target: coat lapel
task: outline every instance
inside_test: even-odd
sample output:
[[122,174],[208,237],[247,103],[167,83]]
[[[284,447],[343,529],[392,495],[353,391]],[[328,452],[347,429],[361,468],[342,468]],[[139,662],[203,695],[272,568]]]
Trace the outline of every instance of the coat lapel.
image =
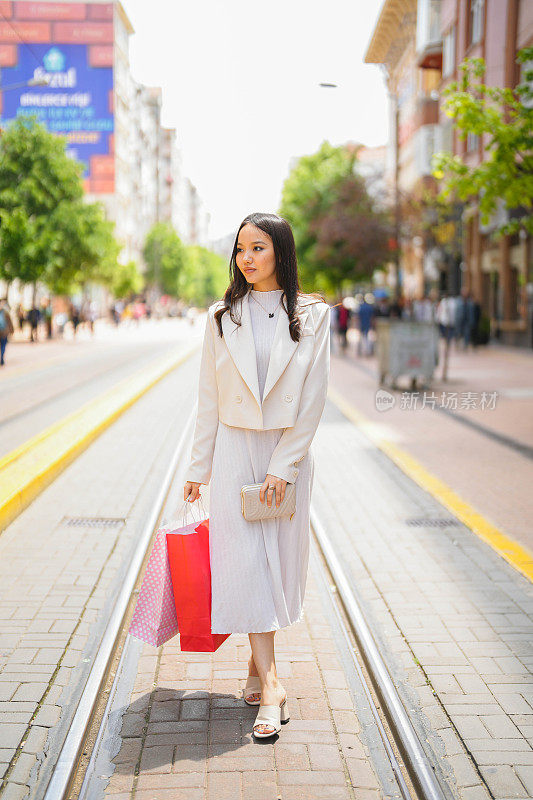
[[[261,406],[255,348],[249,305],[249,291],[241,300],[241,325],[234,324],[227,311],[223,316],[221,321],[226,345],[238,370],[252,392],[259,406]],[[277,318],[263,394],[263,401],[282,374],[299,344],[290,337],[287,314],[282,307]],[[300,304],[298,314],[301,320],[302,330],[305,330],[309,310]]]

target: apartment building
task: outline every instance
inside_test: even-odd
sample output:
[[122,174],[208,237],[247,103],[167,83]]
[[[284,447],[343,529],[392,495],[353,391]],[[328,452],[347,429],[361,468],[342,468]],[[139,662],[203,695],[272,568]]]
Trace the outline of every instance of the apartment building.
[[[391,135],[389,144],[397,202],[401,211],[409,195],[417,195],[422,185],[438,192],[438,186],[431,175],[430,163],[433,153],[445,150],[460,155],[471,165],[479,164],[485,156],[486,142],[477,137],[459,138],[452,121],[442,111],[442,89],[458,76],[458,65],[467,57],[482,56],[487,64],[486,81],[491,85],[514,87],[522,78],[515,53],[533,42],[533,4],[525,0],[385,0],[364,60],[382,65],[390,95]],[[498,215],[486,226],[482,224],[475,204],[450,206],[447,223],[427,234],[427,226],[419,231],[414,226],[400,238],[403,293],[409,297],[419,296],[432,286],[457,292],[464,288],[470,289],[481,303],[483,311],[491,320],[492,333],[508,343],[533,346],[532,320],[533,292],[531,238],[522,234],[496,241],[492,234]],[[515,212],[501,208],[499,216]]]
[[162,126],[162,93],[160,88],[146,86],[136,81],[131,74],[129,48],[133,28],[120,0],[83,2],[56,0],[52,2],[2,0],[0,23],[0,128],[19,115],[33,113],[51,130],[67,136],[69,155],[85,164],[83,179],[87,200],[103,202],[107,217],[115,222],[115,234],[123,246],[120,258],[124,263],[133,260],[143,269],[142,251],[146,234],[156,221],[169,221],[186,243],[207,243],[209,218],[196,189],[185,175],[176,131]]

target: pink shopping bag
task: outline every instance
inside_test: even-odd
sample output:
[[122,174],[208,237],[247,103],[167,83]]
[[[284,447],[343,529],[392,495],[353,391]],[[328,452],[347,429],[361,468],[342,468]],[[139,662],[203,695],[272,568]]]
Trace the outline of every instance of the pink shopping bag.
[[[166,535],[176,529],[170,524],[162,527],[157,532],[141,586],[129,630],[130,634],[153,646],[158,647],[166,642],[178,633],[178,627],[168,555]],[[192,532],[197,524],[193,522],[179,530],[184,533],[188,530]]]

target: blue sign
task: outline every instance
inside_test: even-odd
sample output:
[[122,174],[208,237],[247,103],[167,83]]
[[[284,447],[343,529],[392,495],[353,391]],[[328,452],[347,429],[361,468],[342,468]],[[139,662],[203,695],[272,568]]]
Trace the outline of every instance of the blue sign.
[[[84,164],[84,177],[91,178],[91,157],[112,155],[109,139],[114,130],[114,121],[112,108],[113,96],[113,67],[90,66],[89,60],[92,46],[81,44],[18,44],[16,66],[2,68],[0,75],[0,87],[2,91],[3,107],[0,117],[0,125],[21,116],[35,114],[49,131],[68,136],[67,153]],[[43,81],[47,84],[42,86],[28,86],[28,81]],[[13,84],[18,87],[10,89]]]

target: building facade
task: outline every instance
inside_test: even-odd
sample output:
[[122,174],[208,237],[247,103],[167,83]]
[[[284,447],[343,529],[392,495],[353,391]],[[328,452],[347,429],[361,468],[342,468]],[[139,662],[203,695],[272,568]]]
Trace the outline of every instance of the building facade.
[[[401,215],[404,208],[403,200],[417,193],[422,186],[438,192],[438,186],[430,173],[431,156],[438,151],[454,152],[473,167],[485,157],[486,142],[474,135],[462,140],[442,108],[442,90],[458,76],[458,67],[466,57],[483,56],[487,67],[485,79],[488,85],[514,87],[522,79],[516,57],[518,50],[533,43],[533,4],[526,0],[385,0],[364,61],[382,65],[390,94],[391,128],[390,146],[396,192],[395,200]],[[450,207],[447,221],[417,231],[415,225],[408,236],[402,226],[400,262],[404,294],[409,297],[421,296],[432,286],[457,293],[463,288],[471,291],[481,304],[483,312],[490,320],[492,334],[511,344],[533,345],[533,288],[531,242],[528,236],[503,237],[499,242],[491,235],[498,216],[485,226],[481,224],[476,205]]]
[[[533,257],[530,237],[523,235],[505,236],[497,240],[492,234],[497,223],[506,217],[506,210],[501,208],[485,226],[481,221],[477,207],[472,204],[464,209],[464,260],[463,285],[477,297],[490,321],[492,333],[506,343],[533,347]],[[524,0],[443,0],[440,10],[440,39],[442,51],[442,73],[441,90],[458,76],[458,66],[468,57],[482,57],[486,64],[485,80],[488,85],[513,88],[523,80],[523,70],[516,60],[516,55],[521,48],[533,45],[533,3]],[[474,166],[483,161],[488,137],[469,136],[463,141],[454,131],[453,152],[460,155],[467,164]]]
[[83,180],[87,201],[100,201],[105,207],[107,217],[115,222],[115,235],[123,247],[120,258],[123,263],[133,260],[143,269],[142,252],[146,235],[153,224],[160,221],[171,222],[185,243],[207,243],[209,219],[196,189],[185,175],[176,131],[162,126],[162,93],[160,88],[144,86],[133,79],[130,68],[129,43],[133,28],[120,1],[98,2],[0,0],[0,126],[21,115],[35,113],[48,129],[66,136],[69,155],[84,163]]

